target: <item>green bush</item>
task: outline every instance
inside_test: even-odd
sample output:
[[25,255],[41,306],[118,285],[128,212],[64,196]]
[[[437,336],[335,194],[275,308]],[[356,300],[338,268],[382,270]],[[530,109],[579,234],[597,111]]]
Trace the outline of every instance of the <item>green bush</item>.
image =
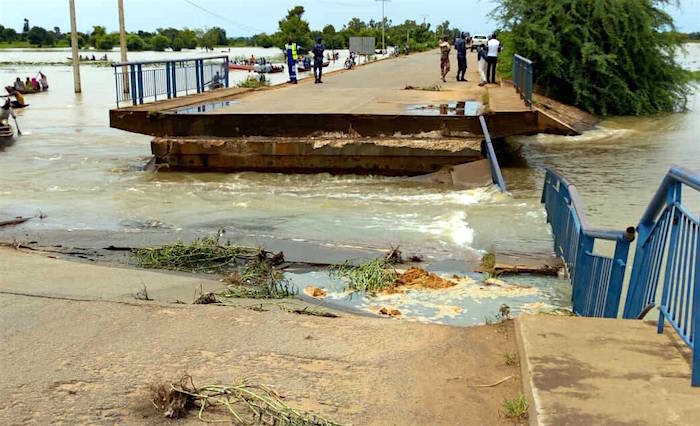
[[[670,4],[672,0],[499,0],[495,15],[512,35],[512,41],[507,39],[506,47],[535,62],[535,83],[547,95],[601,115],[637,115],[676,111],[685,107],[689,88],[688,75],[676,61],[675,57],[681,47],[679,38],[674,36],[673,18],[661,8]],[[507,64],[503,63],[501,69],[506,72]]]
[[116,44],[112,38],[108,36],[100,36],[96,39],[95,46],[96,48],[102,50],[112,50],[112,49]]
[[170,42],[167,37],[166,37],[162,35],[157,35],[151,38],[151,43],[153,50],[158,51],[164,51],[165,49],[169,47]]

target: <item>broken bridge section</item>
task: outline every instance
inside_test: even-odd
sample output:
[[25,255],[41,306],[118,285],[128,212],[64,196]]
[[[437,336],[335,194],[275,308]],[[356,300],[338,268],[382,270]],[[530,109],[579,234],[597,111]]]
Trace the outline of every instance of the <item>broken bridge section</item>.
[[[417,175],[437,172],[445,168],[484,159],[485,153],[481,146],[485,136],[478,116],[483,116],[496,146],[507,136],[542,133],[577,134],[575,129],[528,106],[512,87],[479,87],[476,66],[471,67],[467,83],[454,81],[436,84],[439,55],[434,51],[404,57],[382,60],[347,71],[343,70],[326,74],[322,86],[303,80],[297,85],[288,84],[256,90],[236,88],[204,90],[192,95],[110,110],[110,127],[156,137],[151,144],[155,163],[176,170],[235,172],[249,170],[264,172],[405,175]],[[493,108],[488,102],[490,90],[498,93]],[[498,109],[505,97],[508,109]]]

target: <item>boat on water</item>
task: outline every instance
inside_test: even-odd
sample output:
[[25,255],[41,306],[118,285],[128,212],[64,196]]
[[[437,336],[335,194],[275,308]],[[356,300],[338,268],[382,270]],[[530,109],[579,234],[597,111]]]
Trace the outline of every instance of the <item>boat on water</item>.
[[[299,63],[298,65],[297,63],[297,68],[298,72],[307,72],[312,70],[313,66],[305,63]],[[322,63],[322,67],[324,67],[324,68],[329,66],[330,62],[327,61]]]
[[6,121],[2,121],[0,124],[0,144],[6,144],[12,141],[14,134],[14,130],[12,126]]
[[253,65],[241,64],[233,63],[229,63],[229,69],[234,70],[251,71],[255,70]]
[[11,85],[7,86],[5,86],[5,91],[6,89],[7,93],[12,94],[16,91],[23,95],[25,95],[37,93],[44,92],[48,91],[48,87],[44,89],[38,90],[26,90],[28,89],[21,90],[17,90]]
[[284,65],[280,65],[272,64],[266,63],[268,64],[256,64],[253,69],[255,72],[262,73],[279,73],[284,71]]

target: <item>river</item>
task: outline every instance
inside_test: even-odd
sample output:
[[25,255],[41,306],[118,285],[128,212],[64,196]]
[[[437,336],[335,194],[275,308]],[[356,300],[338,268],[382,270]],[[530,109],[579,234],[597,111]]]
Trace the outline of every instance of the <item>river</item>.
[[[597,129],[576,137],[542,135],[516,138],[509,142],[520,147],[520,161],[508,163],[503,172],[511,194],[503,195],[492,189],[465,190],[408,182],[400,178],[362,176],[290,175],[250,173],[224,174],[154,173],[141,171],[150,156],[149,138],[108,128],[108,109],[114,106],[114,85],[111,67],[81,66],[83,94],[73,94],[71,67],[64,65],[44,65],[40,63],[65,60],[70,51],[58,49],[41,51],[12,49],[0,50],[0,81],[7,85],[16,77],[34,76],[40,69],[49,76],[51,91],[26,97],[31,106],[17,113],[22,134],[14,145],[0,149],[0,218],[46,214],[46,219],[27,222],[26,227],[33,230],[100,230],[121,231],[156,230],[177,237],[178,232],[212,233],[226,227],[228,235],[304,242],[323,247],[357,247],[379,250],[399,243],[404,251],[422,254],[429,260],[473,261],[487,250],[529,252],[551,251],[551,236],[539,198],[545,167],[555,167],[576,184],[585,202],[591,224],[619,229],[636,223],[668,168],[675,164],[700,170],[700,106],[698,90],[689,97],[688,112],[650,117],[621,117],[604,120]],[[543,290],[540,295],[512,302],[517,306],[540,301],[557,306],[568,305],[568,285],[565,280],[521,278]],[[682,61],[688,69],[700,69],[700,44],[690,44]],[[492,305],[506,299],[498,298],[486,307],[475,309],[458,323],[483,321],[483,312],[496,312]],[[235,48],[231,56],[277,56],[278,50]],[[131,53],[130,59],[172,57],[174,53]],[[440,272],[465,272],[459,268],[445,267]],[[244,78],[247,73],[233,74],[234,80]],[[302,280],[319,280],[318,276],[303,276]]]

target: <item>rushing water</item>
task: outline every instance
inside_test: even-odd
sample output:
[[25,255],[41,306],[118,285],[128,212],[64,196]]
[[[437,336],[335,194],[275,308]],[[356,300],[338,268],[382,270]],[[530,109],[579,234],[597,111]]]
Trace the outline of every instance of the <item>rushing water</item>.
[[[363,176],[291,175],[249,173],[226,174],[152,173],[140,170],[150,157],[149,138],[108,128],[108,111],[114,104],[112,68],[89,66],[81,67],[83,94],[73,95],[71,67],[38,65],[4,65],[0,70],[0,82],[10,83],[15,77],[34,76],[40,69],[49,76],[51,91],[25,97],[32,106],[17,112],[22,135],[12,147],[0,148],[0,218],[47,213],[46,220],[28,222],[26,226],[41,229],[137,230],[151,225],[170,233],[181,230],[209,233],[226,226],[230,234],[300,241],[326,246],[357,246],[377,249],[400,243],[404,251],[421,253],[429,259],[473,260],[486,249],[545,252],[551,248],[551,237],[539,199],[545,166],[556,167],[575,183],[585,200],[590,221],[596,225],[619,228],[636,223],[669,166],[676,164],[700,170],[700,104],[697,90],[690,98],[689,112],[644,118],[626,117],[605,120],[598,129],[578,137],[542,136],[515,138],[511,143],[521,146],[522,161],[505,167],[504,176],[511,194],[505,196],[492,189],[463,190],[411,182],[398,178]],[[492,313],[504,299],[517,306],[539,301],[560,305],[568,304],[567,285],[563,280],[520,278],[541,288],[541,295],[523,297],[520,302],[501,297],[484,307],[479,300],[460,320],[469,323],[483,319],[483,312]],[[0,62],[45,62],[64,60],[69,51],[0,51]],[[683,61],[689,69],[699,69],[700,45],[690,45]],[[313,273],[294,277],[299,285],[324,281]],[[129,59],[172,57],[174,53],[133,53]],[[279,50],[253,51],[258,57],[279,55]],[[465,305],[468,294],[455,295],[451,303]],[[249,56],[251,49],[238,49],[230,55]],[[247,73],[239,73],[233,79],[243,79]],[[368,305],[367,300],[350,303]]]

